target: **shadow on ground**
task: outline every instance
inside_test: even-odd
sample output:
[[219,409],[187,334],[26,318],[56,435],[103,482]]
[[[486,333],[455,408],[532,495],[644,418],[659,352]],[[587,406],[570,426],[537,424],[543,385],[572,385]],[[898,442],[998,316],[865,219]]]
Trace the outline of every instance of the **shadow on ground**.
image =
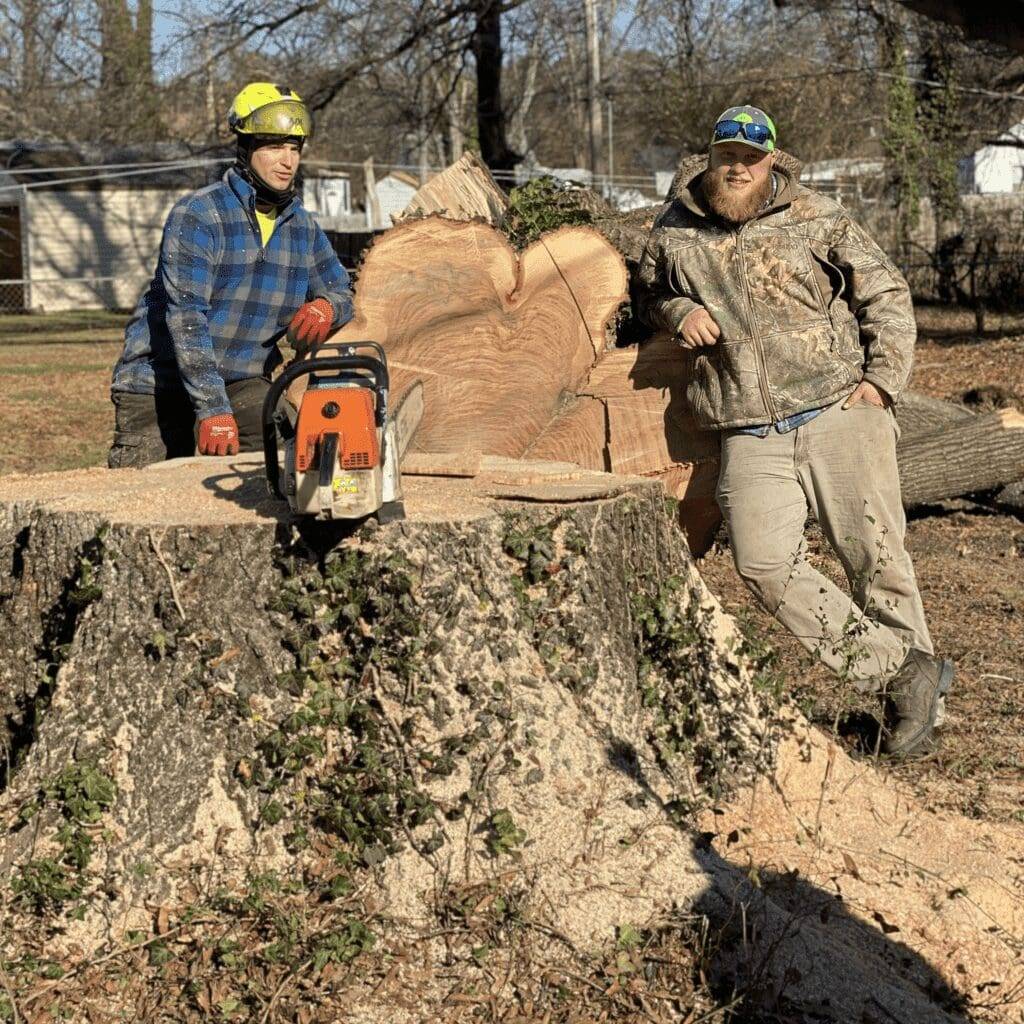
[[[719,1007],[728,1007],[728,1019],[747,1024],[782,1022],[789,1024],[882,1024],[897,1021],[901,1024],[970,1024],[969,1003],[930,963],[898,938],[899,928],[875,910],[876,929],[853,914],[846,904],[837,878],[835,892],[829,892],[801,877],[798,871],[781,872],[753,863],[741,867],[719,852],[740,840],[738,834],[698,833],[683,823],[680,830],[692,841],[694,856],[706,872],[710,883],[699,899],[658,928],[678,932],[694,947],[696,977],[692,981],[709,989]],[[661,802],[646,781],[636,753],[628,744],[614,741],[607,747],[608,766],[626,775],[640,787],[644,802]],[[862,733],[858,741],[870,751],[879,724],[866,715],[846,727]],[[685,821],[667,806],[668,816]]]

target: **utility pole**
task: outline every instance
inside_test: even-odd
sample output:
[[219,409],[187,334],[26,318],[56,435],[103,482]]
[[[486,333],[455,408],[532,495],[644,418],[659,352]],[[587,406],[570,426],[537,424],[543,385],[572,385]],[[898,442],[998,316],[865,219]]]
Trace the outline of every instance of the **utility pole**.
[[212,52],[210,42],[211,23],[207,22],[203,27],[201,34],[203,58],[205,75],[205,99],[207,127],[207,137],[212,141],[217,139],[219,131],[220,119],[217,111]]
[[613,199],[614,191],[614,133],[613,110],[614,88],[608,83],[603,91],[607,104],[607,161],[608,185],[607,198],[614,203]]
[[590,167],[595,187],[600,170],[603,145],[603,131],[601,101],[599,91],[601,80],[600,39],[597,0],[583,0],[585,9],[585,23],[587,58],[587,106],[589,122],[589,151]]

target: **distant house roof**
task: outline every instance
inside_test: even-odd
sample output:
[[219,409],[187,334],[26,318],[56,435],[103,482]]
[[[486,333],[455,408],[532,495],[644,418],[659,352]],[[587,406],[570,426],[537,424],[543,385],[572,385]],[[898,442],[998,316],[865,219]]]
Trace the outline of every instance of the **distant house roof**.
[[184,190],[201,187],[220,176],[225,166],[234,159],[233,149],[222,146],[203,151],[193,151],[182,143],[169,142],[138,146],[101,146],[94,144],[69,144],[19,140],[0,141],[0,168],[17,184],[53,183],[55,188],[95,190],[113,186],[121,188],[174,188]]

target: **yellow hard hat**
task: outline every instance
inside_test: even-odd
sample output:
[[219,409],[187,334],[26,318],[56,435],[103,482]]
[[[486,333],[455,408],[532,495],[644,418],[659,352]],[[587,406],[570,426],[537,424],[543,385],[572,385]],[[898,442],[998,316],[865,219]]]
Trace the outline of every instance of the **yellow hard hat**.
[[274,135],[306,138],[310,136],[312,127],[310,115],[299,95],[288,87],[264,82],[255,82],[245,86],[234,98],[228,116],[229,127],[237,134],[250,135]]

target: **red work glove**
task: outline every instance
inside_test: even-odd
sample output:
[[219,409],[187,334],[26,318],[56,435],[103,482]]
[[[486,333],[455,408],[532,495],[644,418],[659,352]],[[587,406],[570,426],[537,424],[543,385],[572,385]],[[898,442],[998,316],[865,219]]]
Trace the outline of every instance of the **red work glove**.
[[238,426],[234,416],[230,414],[221,414],[199,420],[198,447],[200,453],[204,455],[234,455],[239,453],[239,435]]
[[330,302],[323,298],[319,298],[305,304],[296,312],[287,329],[287,339],[299,356],[303,355],[309,350],[321,345],[327,338],[334,320],[334,311]]

